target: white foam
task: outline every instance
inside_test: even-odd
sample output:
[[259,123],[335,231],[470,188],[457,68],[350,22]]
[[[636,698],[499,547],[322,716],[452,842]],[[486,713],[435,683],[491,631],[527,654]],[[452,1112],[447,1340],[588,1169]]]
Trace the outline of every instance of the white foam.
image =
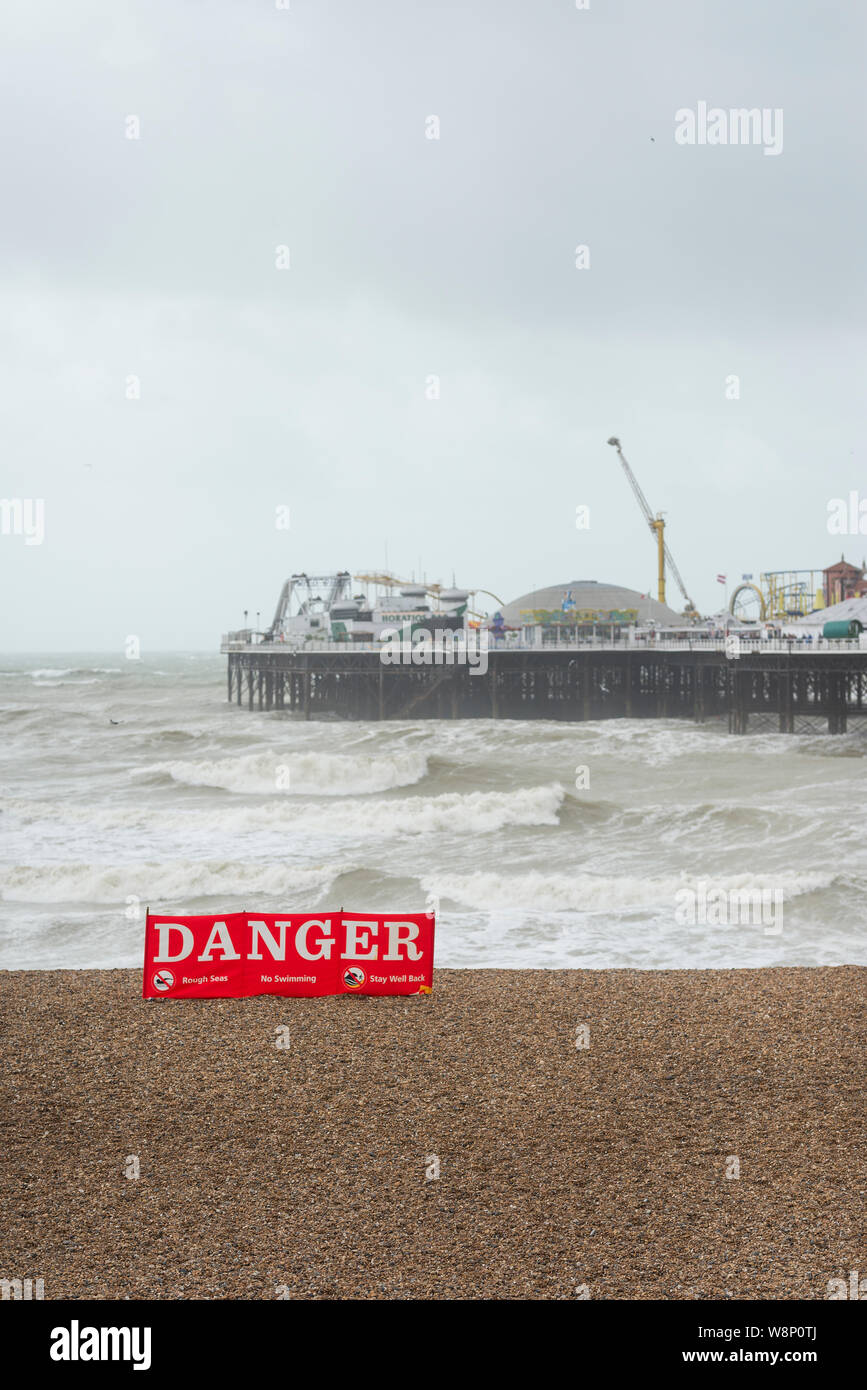
[[161,863],[137,863],[115,866],[80,863],[38,866],[17,866],[4,871],[0,896],[6,902],[124,904],[129,896],[137,897],[142,904],[166,901],[188,902],[203,897],[232,897],[248,895],[251,902],[282,896],[288,902],[302,894],[315,895],[327,890],[341,872],[353,869],[352,865],[301,868],[274,863],[242,863],[227,861],[179,860]]
[[[520,875],[479,871],[468,875],[436,874],[420,879],[425,893],[471,908],[596,912],[610,913],[630,909],[643,909],[656,905],[676,905],[678,891],[686,888],[697,889],[697,878],[685,874],[651,877],[610,876],[579,873],[574,875],[546,874],[536,871]],[[719,888],[729,892],[736,890],[781,889],[785,900],[829,886],[833,879],[832,874],[787,872],[779,874],[734,874],[703,880],[708,888]]]
[[197,831],[229,836],[258,831],[294,832],[331,837],[360,838],[374,836],[449,833],[459,836],[497,831],[509,826],[555,825],[566,793],[560,784],[524,788],[510,793],[492,792],[446,793],[433,797],[418,796],[395,799],[342,800],[326,803],[296,803],[278,798],[266,805],[191,806],[181,812],[151,802],[139,807],[94,808],[78,805],[5,801],[5,808],[24,823],[61,818],[106,831],[125,826],[164,831]]
[[328,806],[307,805],[295,807],[279,804],[270,807],[242,808],[213,813],[215,820],[214,828],[221,831],[296,830],[315,835],[356,838],[449,833],[459,836],[497,831],[509,826],[556,825],[564,794],[563,787],[557,785],[524,789],[511,793],[445,793],[438,796],[380,800],[373,799],[360,803],[340,801]]
[[237,793],[268,794],[272,793],[338,796],[379,792],[420,782],[427,773],[427,757],[420,752],[394,752],[374,758],[312,752],[294,752],[275,750],[216,760],[163,762],[142,770],[138,775],[166,774],[176,782],[187,785],[218,788]]

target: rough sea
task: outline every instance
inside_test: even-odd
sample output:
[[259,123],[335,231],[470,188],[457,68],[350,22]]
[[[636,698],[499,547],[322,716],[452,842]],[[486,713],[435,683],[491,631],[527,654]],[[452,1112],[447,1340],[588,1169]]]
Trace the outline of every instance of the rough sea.
[[[729,735],[724,725],[648,719],[566,724],[538,721],[305,722],[293,714],[252,712],[227,703],[224,656],[171,654],[140,659],[90,654],[5,658],[0,669],[2,884],[0,968],[117,967],[141,964],[145,906],[176,914],[250,910],[437,910],[437,964],[456,967],[694,968],[867,963],[867,838],[864,831],[867,730],[843,735]],[[775,935],[757,921],[686,923],[678,919],[679,892],[702,884],[725,891],[762,888],[782,893],[782,929]]]

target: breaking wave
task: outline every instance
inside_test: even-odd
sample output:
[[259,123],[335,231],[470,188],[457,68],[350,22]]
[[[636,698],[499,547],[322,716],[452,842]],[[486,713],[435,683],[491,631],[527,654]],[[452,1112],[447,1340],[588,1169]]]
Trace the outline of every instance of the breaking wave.
[[557,784],[505,792],[444,793],[434,797],[334,801],[326,805],[277,801],[264,805],[204,807],[192,806],[184,811],[147,804],[140,807],[106,808],[59,806],[46,802],[3,801],[6,811],[25,824],[54,819],[72,820],[106,832],[123,826],[165,831],[194,829],[205,833],[232,836],[255,832],[275,832],[355,838],[391,835],[419,835],[444,832],[462,836],[497,831],[509,826],[533,827],[558,824],[558,815],[565,796],[563,787]]
[[235,829],[296,828],[314,834],[355,837],[449,833],[461,836],[498,831],[510,826],[558,825],[558,814],[564,798],[563,787],[555,785],[525,789],[511,793],[445,793],[438,796],[371,801],[360,804],[341,802],[327,808],[307,805],[288,812],[285,807],[253,808],[232,813]]
[[[35,668],[26,673],[37,683],[52,682],[61,682],[70,677],[97,677],[101,675],[123,675],[122,668],[97,666],[86,666],[88,667],[64,668]],[[78,679],[75,683],[85,683]]]
[[5,871],[0,897],[9,902],[124,904],[130,896],[144,904],[169,901],[188,903],[197,898],[250,896],[251,900],[261,901],[262,896],[287,898],[300,893],[316,894],[326,891],[340,874],[353,866],[327,866],[303,868],[272,863],[252,863],[178,860],[166,863],[135,863],[118,867],[79,863],[42,866],[18,866]]
[[311,752],[288,752],[268,751],[212,761],[173,761],[154,765],[136,774],[141,776],[166,775],[175,783],[221,789],[235,793],[260,794],[286,793],[291,794],[339,796],[381,792],[417,783],[427,775],[427,757],[418,751],[397,752],[373,758]]
[[[545,874],[535,871],[521,875],[505,875],[481,871],[466,875],[434,875],[420,879],[423,891],[465,907],[480,908],[558,911],[609,912],[613,910],[645,909],[651,905],[674,905],[678,890],[697,888],[698,878],[682,874],[655,878],[621,876]],[[785,900],[829,887],[835,877],[830,874],[789,872],[776,875],[730,875],[712,880],[702,879],[708,889],[719,888],[729,892],[736,890],[782,889]]]

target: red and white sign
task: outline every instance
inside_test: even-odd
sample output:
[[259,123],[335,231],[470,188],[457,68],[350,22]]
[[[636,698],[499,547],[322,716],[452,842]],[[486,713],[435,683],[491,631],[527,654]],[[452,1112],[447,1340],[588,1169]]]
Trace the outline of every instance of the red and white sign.
[[146,919],[143,994],[144,998],[174,998],[239,997],[268,994],[288,996],[318,996],[348,993],[375,995],[409,995],[432,990],[434,938],[433,914],[357,914],[341,912],[311,914],[249,913],[183,917],[148,913]]

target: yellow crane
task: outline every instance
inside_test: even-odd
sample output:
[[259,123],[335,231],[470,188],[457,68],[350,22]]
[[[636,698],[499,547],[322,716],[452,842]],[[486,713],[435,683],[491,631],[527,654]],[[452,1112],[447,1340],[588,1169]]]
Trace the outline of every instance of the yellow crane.
[[616,449],[625,473],[635,495],[645,519],[656,538],[658,566],[658,599],[660,603],[666,603],[666,561],[685,601],[685,615],[693,618],[699,616],[692,599],[688,595],[683,581],[665,539],[665,522],[662,512],[653,514],[638,482],[622,451],[620,440],[613,436],[606,442]]

